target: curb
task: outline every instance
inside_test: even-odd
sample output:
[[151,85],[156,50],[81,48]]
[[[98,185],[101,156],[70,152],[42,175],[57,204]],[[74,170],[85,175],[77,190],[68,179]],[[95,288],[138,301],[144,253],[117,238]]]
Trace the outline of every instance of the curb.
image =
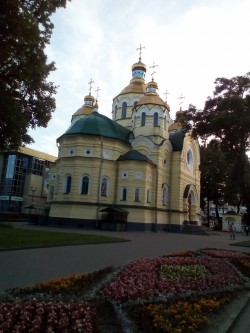
[[[246,292],[245,294],[241,294],[234,300],[224,309],[222,309],[222,313],[223,315],[222,322],[220,322],[220,317],[222,317],[220,314],[218,318],[217,319],[216,324],[209,328],[207,332],[208,333],[231,333],[236,332],[245,333],[245,331],[242,331],[240,327],[241,323],[240,319],[242,315],[250,304],[250,292]],[[250,323],[250,318],[249,320],[249,325]],[[225,317],[227,318],[225,320],[224,317]]]
[[[240,328],[241,323],[240,321],[243,314],[250,305],[250,294],[248,293],[246,297],[247,297],[244,304],[243,305],[239,310],[237,314],[233,319],[229,327],[225,333],[232,333],[237,331],[238,332],[244,333],[245,331]],[[250,318],[249,320],[249,325],[250,323]]]

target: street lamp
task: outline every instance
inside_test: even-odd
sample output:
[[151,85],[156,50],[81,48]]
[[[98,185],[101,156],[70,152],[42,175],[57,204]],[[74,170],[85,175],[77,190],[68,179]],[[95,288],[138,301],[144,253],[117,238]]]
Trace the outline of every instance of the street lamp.
[[34,193],[36,192],[37,188],[38,187],[32,187],[31,185],[30,189],[32,193],[32,205],[36,204],[35,203],[34,198]]

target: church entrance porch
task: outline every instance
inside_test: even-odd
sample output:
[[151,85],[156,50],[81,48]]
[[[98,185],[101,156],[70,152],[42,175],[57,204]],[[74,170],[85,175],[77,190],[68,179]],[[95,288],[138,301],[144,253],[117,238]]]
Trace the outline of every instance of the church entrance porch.
[[98,224],[99,229],[103,230],[114,231],[127,231],[127,220],[128,212],[123,209],[124,208],[116,207],[106,207],[108,208],[101,209],[100,212],[102,213],[102,217]]
[[195,186],[191,184],[190,184],[186,186],[183,197],[184,197],[184,207],[186,207],[187,212],[184,224],[198,225],[199,223],[198,213],[197,209],[199,200],[198,201],[198,196],[197,191]]

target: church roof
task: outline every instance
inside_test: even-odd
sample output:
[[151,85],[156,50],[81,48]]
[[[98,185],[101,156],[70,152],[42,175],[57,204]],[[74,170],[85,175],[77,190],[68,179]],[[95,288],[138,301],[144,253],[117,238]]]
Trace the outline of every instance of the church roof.
[[132,65],[132,78],[130,81],[129,85],[124,88],[115,98],[122,94],[134,93],[139,94],[144,94],[146,91],[146,83],[144,77],[145,77],[146,69],[146,65],[140,61],[142,60],[140,58],[139,61]]
[[156,104],[155,105],[163,106],[165,108],[167,107],[166,103],[157,95],[153,94],[145,94],[144,96],[140,98],[137,105]]
[[169,139],[172,145],[173,149],[173,151],[181,151],[183,148],[183,143],[185,135],[185,131],[182,129],[177,129],[175,132],[169,133]]
[[129,139],[132,133],[131,131],[115,122],[109,118],[96,112],[94,112],[85,117],[80,119],[73,124],[62,136],[77,135],[93,135],[105,137],[120,140],[124,142],[129,143]]
[[135,93],[144,94],[146,91],[146,84],[144,80],[140,78],[133,78],[135,79],[131,79],[130,84],[123,89],[117,96],[121,95],[122,94]]
[[228,211],[223,215],[238,215],[240,214],[236,214],[238,213],[232,210],[229,211]]
[[93,110],[94,101],[94,97],[89,94],[90,95],[85,96],[84,101],[84,102],[83,106],[76,111],[73,115],[72,118],[79,115],[86,115],[90,114]]
[[118,159],[118,161],[133,160],[141,161],[145,161],[151,163],[153,163],[147,156],[143,154],[136,150],[131,150],[125,154],[120,156]]
[[169,112],[170,111],[169,107],[166,102],[163,101],[159,96],[157,92],[158,86],[156,82],[152,79],[147,85],[146,89],[146,93],[141,97],[136,106],[136,108],[137,110],[140,106],[150,104],[157,105],[164,108],[164,111],[166,108]]
[[182,124],[179,122],[176,121],[170,125],[168,129],[170,131],[168,132],[175,131],[182,128]]
[[121,207],[116,206],[114,207],[110,207],[104,208],[99,211],[103,212],[108,212],[119,213],[128,214],[128,212]]

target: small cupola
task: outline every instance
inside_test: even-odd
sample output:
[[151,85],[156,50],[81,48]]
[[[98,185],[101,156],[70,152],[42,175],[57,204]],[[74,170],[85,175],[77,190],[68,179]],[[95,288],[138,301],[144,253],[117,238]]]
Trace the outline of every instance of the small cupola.
[[94,105],[95,99],[91,94],[92,84],[93,83],[95,82],[91,79],[89,83],[88,83],[90,86],[89,90],[89,94],[84,97],[84,102],[83,106],[76,111],[72,116],[71,123],[73,123],[77,121],[79,119],[88,115],[92,113],[94,109]]
[[156,83],[153,78],[152,81],[147,84],[146,93],[147,95],[151,94],[155,94],[159,95],[157,93],[158,87],[157,83]]
[[98,102],[96,99],[94,106],[93,112],[98,112],[99,106],[98,107]]

